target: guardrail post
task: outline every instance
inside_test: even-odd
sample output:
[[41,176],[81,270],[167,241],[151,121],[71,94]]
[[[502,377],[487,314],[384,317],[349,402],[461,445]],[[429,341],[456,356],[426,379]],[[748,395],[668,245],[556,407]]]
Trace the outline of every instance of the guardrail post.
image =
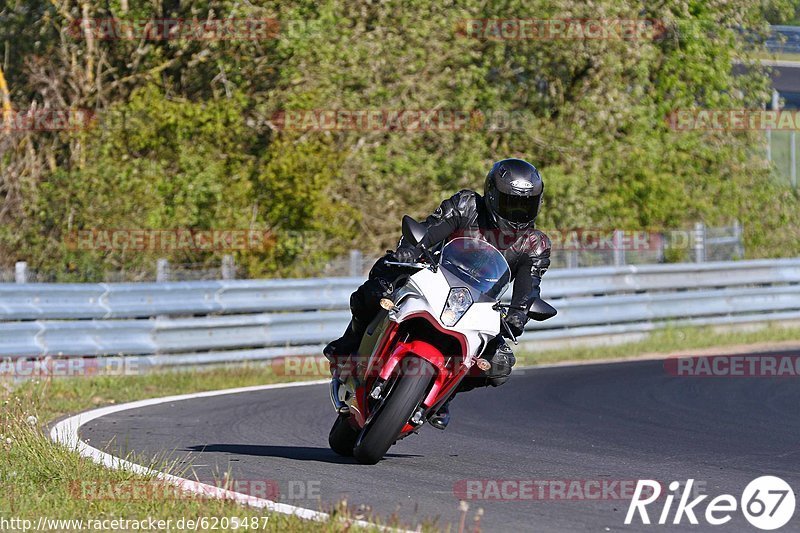
[[156,282],[164,282],[169,281],[170,275],[170,270],[169,263],[167,259],[162,258],[157,260],[157,269]]
[[694,229],[694,248],[695,262],[705,262],[706,252],[705,246],[706,242],[706,228],[704,222],[696,222]]
[[223,280],[230,280],[235,279],[235,266],[234,259],[232,255],[225,255],[222,257],[221,272],[221,276]]
[[[766,127],[766,132],[767,148],[766,153],[767,159],[770,163],[772,160],[772,149],[771,151],[772,140],[771,129]],[[779,108],[779,95],[778,91],[773,89],[771,105],[771,109],[777,111]]]
[[792,130],[790,134],[790,164],[791,162],[790,174],[791,184],[793,188],[797,189],[797,169],[796,146],[796,131]]
[[578,250],[568,250],[566,253],[567,268],[570,269],[579,268],[579,255]]
[[733,228],[734,237],[736,238],[735,251],[734,253],[736,258],[740,259],[744,258],[743,228],[738,220],[735,220]]
[[17,261],[15,264],[15,283],[28,283],[28,275],[27,262],[23,261]]
[[349,275],[352,277],[361,277],[363,274],[363,256],[361,250],[351,250],[349,254]]
[[771,131],[768,127],[765,132],[766,140],[766,158],[768,162],[772,162],[772,152],[771,148],[772,140]]
[[667,241],[665,233],[658,233],[656,234],[652,234],[652,236],[658,235],[658,250],[657,263],[665,263],[665,253],[667,246]]
[[622,230],[614,230],[613,240],[614,246],[613,252],[614,264],[616,266],[624,266],[626,262],[624,246],[624,234]]

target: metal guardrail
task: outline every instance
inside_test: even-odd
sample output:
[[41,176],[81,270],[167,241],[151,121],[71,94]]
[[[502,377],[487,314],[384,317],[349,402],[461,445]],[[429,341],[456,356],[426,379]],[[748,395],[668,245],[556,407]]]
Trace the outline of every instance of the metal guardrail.
[[[322,344],[339,335],[349,321],[348,297],[362,280],[354,277],[298,280],[241,280],[159,283],[83,284],[0,284],[0,358],[15,357],[109,355],[138,356],[145,365],[184,365],[273,358],[281,355],[318,354]],[[525,341],[534,345],[538,342],[647,332],[671,324],[730,324],[779,320],[800,320],[800,259],[588,268],[549,271],[543,282],[543,297],[553,302],[560,314],[545,323],[531,323]]]
[[796,26],[776,25],[771,25],[771,34],[766,40],[765,45],[770,52],[779,53],[800,53],[800,27]]

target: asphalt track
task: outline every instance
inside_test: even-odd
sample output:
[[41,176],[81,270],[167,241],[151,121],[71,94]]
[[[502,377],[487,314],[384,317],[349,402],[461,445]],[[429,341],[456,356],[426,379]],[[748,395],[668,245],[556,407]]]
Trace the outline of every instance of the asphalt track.
[[[360,506],[383,518],[398,515],[408,527],[424,519],[435,519],[438,526],[456,531],[460,514],[454,488],[465,487],[463,480],[606,480],[606,484],[644,478],[669,481],[695,479],[701,492],[713,497],[726,492],[738,498],[749,481],[766,474],[779,475],[800,494],[800,378],[691,378],[670,376],[661,360],[545,368],[518,372],[501,388],[476,390],[459,396],[453,403],[451,425],[444,433],[429,427],[395,445],[380,464],[367,467],[336,455],[327,448],[327,435],[334,416],[323,385],[233,394],[174,402],[115,413],[89,422],[79,435],[93,446],[117,455],[133,453],[139,464],[148,464],[149,459],[171,457],[189,468],[185,477],[214,481],[228,470],[239,481],[276,480],[281,493],[278,501],[324,511],[345,497],[351,509]],[[617,499],[527,499],[518,500],[471,500],[468,516],[471,523],[476,508],[483,508],[483,531],[756,531],[737,510],[726,526],[689,525],[684,517],[683,525],[623,525],[629,501]],[[800,531],[800,510],[782,530]],[[656,521],[664,502],[649,506],[651,518]],[[709,498],[698,506],[701,515]],[[311,489],[311,499],[299,493]]]

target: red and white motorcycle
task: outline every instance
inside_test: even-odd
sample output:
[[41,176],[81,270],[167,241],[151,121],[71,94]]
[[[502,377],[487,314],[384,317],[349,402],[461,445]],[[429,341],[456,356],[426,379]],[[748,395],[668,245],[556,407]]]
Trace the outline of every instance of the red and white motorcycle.
[[[503,317],[508,306],[499,302],[509,285],[511,276],[507,261],[495,247],[480,238],[460,237],[446,243],[438,254],[425,250],[426,263],[387,263],[417,270],[381,301],[382,310],[366,331],[357,354],[340,366],[331,382],[331,399],[338,416],[329,434],[329,447],[342,456],[354,456],[360,463],[373,464],[378,462],[396,441],[418,431],[424,424],[451,396],[467,374],[490,369],[489,361],[480,357],[489,342],[504,329],[516,343]],[[416,245],[425,233],[425,227],[406,215],[402,223],[404,239]],[[555,315],[556,309],[537,298],[528,314],[534,320],[545,320]]]

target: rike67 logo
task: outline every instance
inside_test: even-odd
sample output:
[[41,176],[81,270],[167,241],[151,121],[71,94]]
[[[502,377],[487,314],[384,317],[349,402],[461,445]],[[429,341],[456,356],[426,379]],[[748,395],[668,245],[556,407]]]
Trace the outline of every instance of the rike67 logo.
[[[745,488],[739,500],[729,494],[721,494],[708,501],[703,512],[701,505],[709,495],[700,495],[690,500],[694,483],[694,479],[688,479],[681,493],[676,493],[682,485],[677,481],[671,482],[668,487],[670,492],[662,499],[662,487],[659,482],[652,480],[638,480],[624,523],[629,526],[636,517],[643,524],[651,524],[651,517],[648,512],[648,507],[658,501],[649,510],[657,512],[659,504],[663,501],[663,506],[658,514],[652,518],[658,524],[680,524],[684,518],[692,525],[699,524],[698,515],[711,525],[722,525],[731,521],[738,508],[751,525],[762,530],[775,530],[787,524],[794,514],[795,508],[795,495],[790,485],[780,478],[773,476],[762,476],[751,481]],[[678,502],[673,512],[673,503],[677,498]]]

